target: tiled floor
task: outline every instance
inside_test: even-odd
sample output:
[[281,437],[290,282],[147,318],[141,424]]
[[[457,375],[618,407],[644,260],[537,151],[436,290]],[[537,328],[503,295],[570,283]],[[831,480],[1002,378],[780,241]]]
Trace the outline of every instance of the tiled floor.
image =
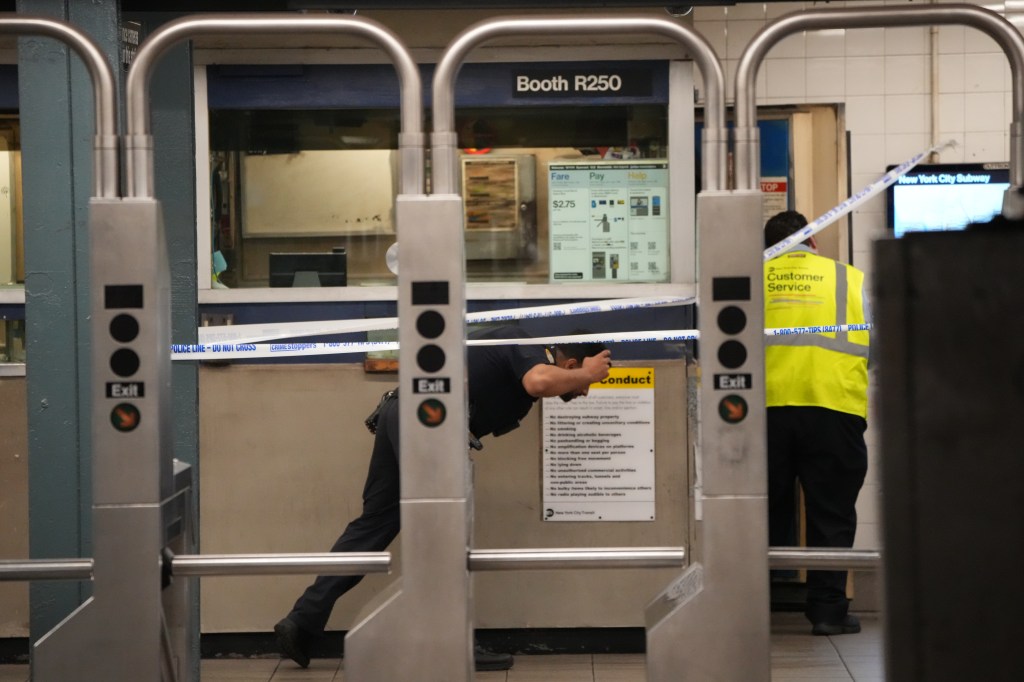
[[[801,614],[775,613],[772,617],[772,647],[771,654],[772,682],[882,682],[884,678],[883,649],[881,625],[877,617],[862,616],[862,633],[835,637],[815,637],[810,635],[808,625]],[[644,656],[638,655],[566,655],[518,656],[512,669],[506,672],[477,673],[476,682],[646,682]],[[315,659],[309,669],[301,669],[291,662],[277,659],[202,660],[201,666],[202,682],[345,682],[340,659]],[[29,673],[27,665],[0,665],[0,682],[27,682]]]

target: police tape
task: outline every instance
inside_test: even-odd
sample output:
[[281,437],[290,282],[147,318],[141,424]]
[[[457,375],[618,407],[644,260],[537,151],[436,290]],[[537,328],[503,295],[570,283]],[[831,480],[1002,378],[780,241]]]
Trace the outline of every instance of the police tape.
[[[242,345],[268,341],[324,335],[398,329],[398,318],[383,318],[348,320],[265,323],[203,327],[198,328],[197,340],[200,345],[220,344]],[[590,313],[609,312],[687,304],[694,302],[694,297],[664,296],[660,297],[639,297],[602,300],[578,303],[528,307],[471,313],[466,315],[466,323],[481,323],[568,316]]]
[[[172,344],[172,360],[196,360],[258,359],[359,353],[395,350],[399,348],[398,342],[338,342],[312,343],[274,343],[266,344],[252,343]],[[502,339],[470,339],[465,342],[467,346],[523,345],[539,345],[554,346],[575,343],[592,343],[611,344],[627,342],[679,342],[699,339],[699,330],[664,330],[632,332],[598,333],[541,337]],[[869,331],[872,324],[851,324],[765,329],[765,335],[775,336],[793,334],[830,333],[849,331]]]
[[249,343],[173,344],[171,348],[171,360],[207,360],[252,359],[357,353],[394,350],[398,349],[398,342],[349,342],[305,343],[271,343],[267,344]]
[[832,333],[836,333],[862,331],[870,331],[873,325],[869,323],[861,323],[859,324],[829,325],[780,328],[765,328],[765,336],[777,336],[801,334]]
[[796,232],[765,250],[763,256],[765,262],[781,255],[842,217],[894,183],[931,153],[955,146],[955,140],[950,140],[943,144],[935,146],[914,156],[828,211]]

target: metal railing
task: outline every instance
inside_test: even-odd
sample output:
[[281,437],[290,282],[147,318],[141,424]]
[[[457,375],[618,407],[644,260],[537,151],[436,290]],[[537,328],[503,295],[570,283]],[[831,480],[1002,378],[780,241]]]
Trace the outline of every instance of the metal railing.
[[805,30],[848,29],[894,26],[962,25],[982,31],[996,42],[1007,56],[1011,70],[1012,94],[1010,137],[1010,182],[1013,187],[1024,186],[1024,136],[1020,112],[1024,112],[1024,38],[1012,24],[996,13],[975,5],[959,4],[927,4],[919,7],[831,8],[824,10],[804,10],[785,15],[767,25],[753,37],[741,56],[736,69],[736,124],[734,135],[736,189],[754,189],[759,187],[759,138],[756,113],[756,75],[765,56],[772,47],[789,35]]
[[354,16],[264,13],[260,14],[214,14],[184,17],[165,24],[148,37],[139,48],[126,82],[126,169],[128,197],[153,197],[153,143],[150,132],[150,107],[147,95],[152,74],[159,59],[172,47],[188,39],[203,36],[229,34],[294,36],[311,34],[356,35],[375,43],[386,52],[396,69],[401,89],[401,102],[399,143],[400,161],[400,194],[418,194],[424,190],[424,135],[422,129],[422,86],[418,68],[397,36],[388,28],[372,20]]
[[[172,575],[201,577],[263,575],[358,575],[390,572],[392,567],[390,552],[361,553],[226,554],[176,555],[170,558]],[[637,547],[625,548],[474,549],[468,552],[468,569],[475,571],[546,570],[583,568],[587,569],[678,568],[684,565],[686,552],[684,547]],[[864,571],[877,570],[881,562],[881,551],[828,548],[770,547],[768,555],[770,568],[779,569],[844,570]],[[68,559],[0,560],[0,581],[92,580],[93,560],[89,558]]]
[[95,116],[93,196],[108,198],[118,197],[118,177],[119,173],[118,154],[119,150],[116,124],[117,104],[114,76],[103,52],[92,40],[67,23],[48,18],[17,15],[0,15],[0,34],[43,36],[57,39],[75,51],[82,60],[89,73],[93,89]]
[[705,190],[725,189],[727,131],[725,125],[724,77],[722,67],[712,47],[703,36],[690,28],[664,19],[644,17],[546,17],[519,17],[486,20],[466,29],[448,45],[435,71],[432,90],[433,128],[431,135],[432,163],[432,192],[443,194],[457,193],[458,170],[456,166],[457,136],[455,129],[454,100],[454,81],[468,53],[477,46],[493,38],[524,35],[607,34],[620,35],[632,33],[657,34],[672,39],[686,48],[702,75],[706,90],[706,125],[703,132],[703,171],[701,177]]

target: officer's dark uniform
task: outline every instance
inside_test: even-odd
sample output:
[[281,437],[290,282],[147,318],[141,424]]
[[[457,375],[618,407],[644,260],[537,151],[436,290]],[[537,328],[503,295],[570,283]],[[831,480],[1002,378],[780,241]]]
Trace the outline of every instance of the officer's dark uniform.
[[[467,355],[467,368],[471,433],[478,438],[489,434],[500,435],[517,427],[536,401],[522,386],[522,377],[535,365],[549,363],[544,349],[536,344],[469,347]],[[331,552],[369,552],[385,550],[400,530],[400,518],[398,396],[394,393],[380,404],[373,448],[363,495],[363,513],[350,523],[331,548]],[[364,576],[318,576],[297,601],[287,617],[307,634],[322,634],[337,599],[361,581]],[[529,335],[517,327],[500,327],[471,333],[469,338],[525,338]]]

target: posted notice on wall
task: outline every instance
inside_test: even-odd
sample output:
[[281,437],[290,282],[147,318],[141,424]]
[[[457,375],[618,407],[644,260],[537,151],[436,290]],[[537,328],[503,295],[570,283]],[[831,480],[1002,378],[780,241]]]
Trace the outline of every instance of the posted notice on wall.
[[761,177],[762,205],[762,224],[778,213],[788,209],[788,178],[784,177]]
[[613,282],[618,281],[669,281],[668,208],[668,165],[666,160],[638,160],[621,161],[553,162],[548,166],[550,282],[581,281]]
[[591,385],[589,395],[567,403],[558,398],[544,398],[542,405],[543,434],[542,517],[544,521],[653,521],[655,517],[654,390],[654,368],[612,368],[604,381]]

